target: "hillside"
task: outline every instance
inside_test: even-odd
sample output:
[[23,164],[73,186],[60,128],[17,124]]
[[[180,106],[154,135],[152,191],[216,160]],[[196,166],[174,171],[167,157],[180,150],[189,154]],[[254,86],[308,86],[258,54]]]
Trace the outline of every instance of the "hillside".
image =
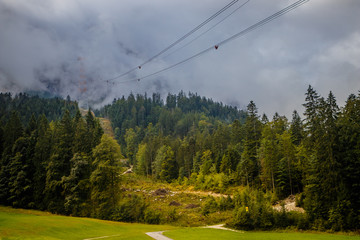
[[[102,129],[104,130],[104,133],[114,138],[115,137],[114,132],[112,128],[110,120],[106,118],[98,118],[99,121]],[[82,117],[86,117],[87,113],[88,115],[88,110],[81,108],[79,109]],[[91,111],[91,113],[95,118],[95,115],[93,111]]]
[[[60,214],[85,217],[92,217],[117,221],[149,223],[153,224],[166,223],[185,226],[211,224],[226,222],[228,226],[238,229],[263,229],[267,230],[288,228],[342,231],[359,230],[360,203],[359,190],[359,137],[360,95],[350,95],[344,107],[338,107],[331,91],[327,98],[320,97],[310,85],[305,100],[304,120],[295,110],[291,121],[276,113],[270,121],[266,116],[259,117],[255,103],[251,101],[247,107],[246,118],[242,119],[242,112],[234,108],[215,103],[208,99],[189,94],[169,95],[165,104],[157,94],[150,98],[143,96],[121,98],[94,113],[109,118],[100,120],[90,111],[79,112],[76,102],[57,100],[61,106],[58,117],[50,122],[42,111],[40,103],[34,114],[16,104],[19,98],[32,103],[32,97],[22,96],[8,99],[2,109],[10,109],[17,106],[13,112],[1,116],[3,124],[0,128],[0,148],[1,158],[0,181],[0,204],[22,208],[34,208]],[[54,100],[34,99],[45,106]],[[115,138],[103,133],[104,129],[111,134],[110,120]],[[123,174],[130,165],[134,173]],[[69,110],[69,106],[76,110],[73,115]],[[22,122],[28,116],[32,116],[29,120]],[[281,204],[274,209],[276,203]]]

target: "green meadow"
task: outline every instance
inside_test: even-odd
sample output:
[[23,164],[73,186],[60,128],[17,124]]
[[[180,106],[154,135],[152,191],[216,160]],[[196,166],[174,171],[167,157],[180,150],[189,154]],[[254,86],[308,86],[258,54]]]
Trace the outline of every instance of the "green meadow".
[[175,240],[208,240],[217,239],[226,240],[230,239],[249,240],[261,239],[262,240],[302,240],[306,239],[317,240],[360,240],[360,236],[353,236],[341,234],[315,233],[283,232],[237,232],[215,229],[195,227],[197,228],[181,228],[165,225],[153,225],[137,224],[114,222],[88,218],[69,217],[56,215],[45,212],[32,210],[16,209],[0,206],[0,240],[13,239],[49,239],[53,240],[58,239],[74,239],[78,240],[83,239],[107,239],[111,240],[118,239],[152,239],[144,233],[156,231],[165,231],[164,235]]
[[236,232],[217,229],[203,228],[183,228],[164,232],[164,235],[175,240],[219,240],[217,239],[226,240],[234,240],[232,239],[241,240],[305,240],[359,240],[360,236],[353,236],[336,234],[320,233],[310,233],[288,232],[249,232],[243,231]]
[[96,219],[59,216],[39,211],[18,209],[14,209],[0,206],[0,240],[11,239],[49,239],[53,240],[58,239],[78,239],[76,240],[94,238],[106,236],[111,236],[105,239],[152,239],[145,234],[146,232],[175,229],[174,227],[163,225],[151,225],[124,223],[98,220]]

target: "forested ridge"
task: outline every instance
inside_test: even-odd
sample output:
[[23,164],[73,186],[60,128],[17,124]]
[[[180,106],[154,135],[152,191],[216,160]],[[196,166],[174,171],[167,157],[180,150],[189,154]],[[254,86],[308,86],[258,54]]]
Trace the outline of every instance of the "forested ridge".
[[[7,107],[20,96],[13,98],[3,94],[8,100],[2,109],[16,110],[10,114],[1,110],[0,146],[1,156],[0,185],[0,203],[17,207],[34,208],[78,216],[90,216],[106,219],[157,223],[170,218],[161,219],[160,213],[155,212],[136,194],[128,196],[121,189],[122,180],[120,164],[132,165],[137,176],[142,175],[153,180],[192,187],[196,190],[210,190],[234,195],[233,197],[219,201],[212,199],[203,204],[201,212],[205,217],[215,211],[233,211],[232,217],[228,221],[228,225],[241,229],[268,229],[292,226],[303,229],[355,230],[360,228],[360,95],[350,95],[345,105],[340,108],[331,92],[324,99],[310,85],[305,95],[304,120],[295,110],[290,120],[276,113],[270,120],[266,115],[259,116],[255,103],[251,101],[245,111],[218,103],[191,93],[169,94],[164,102],[159,94],[122,97],[96,111],[96,115],[109,118],[113,126],[117,142],[103,133],[98,121],[89,111],[85,118],[81,116],[75,103],[69,100],[61,100],[62,113],[57,115],[62,117],[49,122],[45,115],[32,115],[29,119],[29,112]],[[303,207],[307,213],[276,212],[270,205],[290,195],[296,195],[297,205]],[[75,105],[75,110],[72,114],[67,107]],[[119,161],[125,158],[129,161]]]

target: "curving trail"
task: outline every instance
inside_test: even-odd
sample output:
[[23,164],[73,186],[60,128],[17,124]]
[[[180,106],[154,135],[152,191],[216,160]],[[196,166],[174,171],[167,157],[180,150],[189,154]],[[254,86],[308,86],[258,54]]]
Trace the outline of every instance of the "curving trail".
[[[165,231],[159,231],[157,232],[151,232],[145,233],[149,236],[157,240],[174,240],[163,235],[163,232]],[[219,224],[221,225],[204,226],[203,228],[210,228],[224,230],[237,232],[241,233],[245,233],[242,231],[240,231],[224,227],[224,224]]]
[[174,240],[163,235],[163,232],[165,231],[159,231],[157,232],[147,232],[146,234],[151,237],[157,240]]

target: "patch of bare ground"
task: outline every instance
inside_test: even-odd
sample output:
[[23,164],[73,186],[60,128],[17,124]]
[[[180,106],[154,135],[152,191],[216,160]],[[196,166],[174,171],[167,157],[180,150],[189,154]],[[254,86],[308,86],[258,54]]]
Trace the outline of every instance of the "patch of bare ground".
[[304,209],[300,207],[296,207],[295,198],[295,196],[294,195],[290,195],[289,197],[283,200],[276,203],[273,207],[274,209],[278,211],[282,211],[282,205],[284,205],[285,211],[290,212],[290,211],[294,211],[302,213],[306,212],[305,211]]
[[104,133],[114,138],[115,138],[114,132],[112,128],[110,120],[106,118],[98,118],[100,122],[100,124],[104,131]]
[[[174,193],[183,193],[192,194],[200,196],[212,196],[217,198],[218,197],[228,197],[229,195],[217,193],[212,192],[200,191],[195,191],[185,190],[183,191],[174,191]],[[232,195],[229,196],[232,197]]]

